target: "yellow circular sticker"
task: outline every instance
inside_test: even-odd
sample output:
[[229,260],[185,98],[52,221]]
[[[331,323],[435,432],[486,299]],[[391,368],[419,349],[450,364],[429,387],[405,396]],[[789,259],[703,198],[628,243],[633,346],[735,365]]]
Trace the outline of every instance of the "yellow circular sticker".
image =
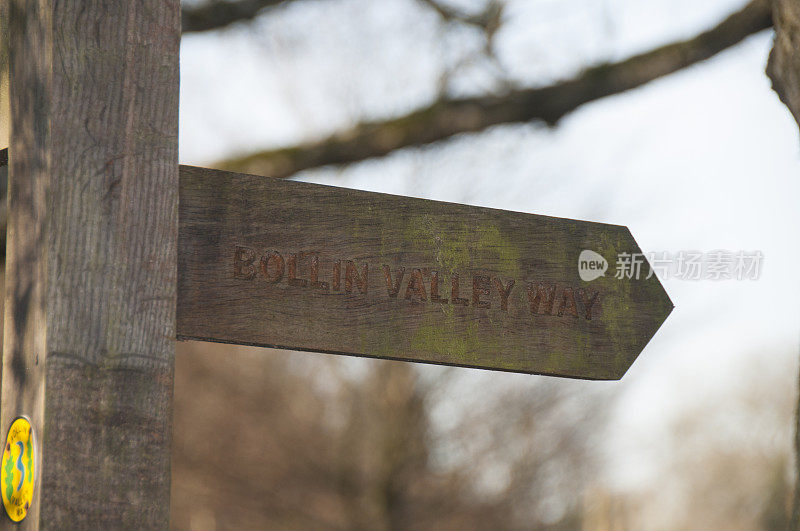
[[34,490],[34,436],[32,427],[26,418],[21,417],[14,420],[9,430],[0,468],[0,488],[5,509],[9,517],[15,522],[19,522],[24,519],[32,502]]

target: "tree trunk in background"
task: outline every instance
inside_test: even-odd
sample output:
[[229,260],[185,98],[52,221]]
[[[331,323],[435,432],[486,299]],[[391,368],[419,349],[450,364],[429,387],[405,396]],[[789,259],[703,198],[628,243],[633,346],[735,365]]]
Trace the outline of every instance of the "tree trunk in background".
[[767,72],[773,83],[773,88],[777,93],[784,104],[790,109],[796,120],[800,124],[800,47],[797,42],[800,38],[800,3],[795,0],[773,0],[773,17],[776,34],[773,47],[767,67]]
[[[775,29],[775,36],[773,48],[770,54],[767,69],[767,73],[771,79],[773,88],[789,109],[800,126],[800,44],[800,3],[795,0],[773,0],[773,18]],[[800,388],[796,413],[795,440],[795,467],[796,479],[792,510],[791,529],[800,529]]]

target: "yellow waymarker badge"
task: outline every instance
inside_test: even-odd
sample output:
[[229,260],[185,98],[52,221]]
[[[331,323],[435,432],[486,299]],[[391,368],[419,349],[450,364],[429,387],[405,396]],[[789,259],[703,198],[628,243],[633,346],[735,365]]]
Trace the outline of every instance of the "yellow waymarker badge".
[[34,490],[34,436],[32,427],[27,419],[21,417],[14,420],[9,430],[0,468],[0,488],[5,509],[8,516],[15,522],[19,522],[24,519],[32,502]]

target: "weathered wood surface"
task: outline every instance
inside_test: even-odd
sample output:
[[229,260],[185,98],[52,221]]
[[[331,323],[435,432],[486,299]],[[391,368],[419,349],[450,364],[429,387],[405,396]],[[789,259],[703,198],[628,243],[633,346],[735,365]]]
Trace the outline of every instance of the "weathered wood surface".
[[[179,1],[11,0],[5,4],[10,20],[11,132],[9,186],[9,229],[2,385],[2,434],[16,415],[28,415],[38,433],[38,490],[23,528],[92,529],[164,528],[168,527],[170,427],[175,326],[178,175],[178,56],[180,24]],[[12,526],[4,516],[0,527]]]
[[[626,227],[495,210],[181,166],[177,333],[179,339],[195,339],[583,378],[620,379],[673,307],[655,275],[648,280],[646,264],[640,280],[613,278],[616,254],[641,252]],[[578,256],[583,249],[595,250],[608,260],[611,268],[605,276],[586,283],[578,276]]]

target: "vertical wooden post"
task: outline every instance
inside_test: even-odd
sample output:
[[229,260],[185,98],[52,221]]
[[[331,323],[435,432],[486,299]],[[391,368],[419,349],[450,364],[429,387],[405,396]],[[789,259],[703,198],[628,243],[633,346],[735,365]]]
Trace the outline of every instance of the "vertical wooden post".
[[[3,356],[1,426],[3,438],[15,416],[28,415],[37,435],[37,487],[24,528],[167,528],[169,519],[169,463],[175,322],[178,179],[178,61],[180,21],[179,0],[6,0],[9,25],[11,119],[6,303]],[[4,515],[2,528],[12,525]]]

